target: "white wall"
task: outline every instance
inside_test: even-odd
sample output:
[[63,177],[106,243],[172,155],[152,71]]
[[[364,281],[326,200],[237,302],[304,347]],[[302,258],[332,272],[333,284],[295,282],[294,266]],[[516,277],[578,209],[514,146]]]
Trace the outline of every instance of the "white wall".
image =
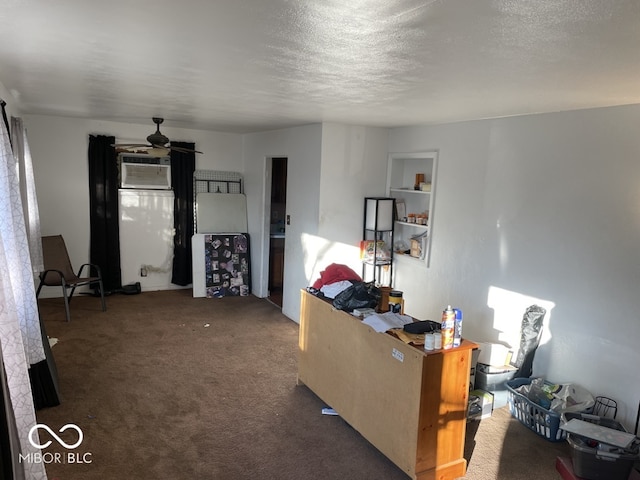
[[291,218],[291,224],[286,227],[283,305],[282,310],[284,314],[293,319],[297,319],[299,310],[299,289],[307,286],[307,278],[309,274],[306,268],[307,254],[304,241],[305,235],[316,235],[318,227],[318,207],[322,126],[317,124],[287,129],[246,135],[244,139],[245,181],[247,188],[248,216],[252,263],[252,292],[259,297],[267,297],[268,287],[269,226],[270,177],[266,176],[267,160],[274,157],[287,157],[287,213]]
[[[154,124],[132,124],[62,117],[27,115],[24,119],[33,159],[34,171],[43,235],[62,234],[65,238],[72,264],[79,265],[89,260],[89,231],[88,143],[90,134],[114,135],[117,141],[142,141],[156,129]],[[241,135],[173,128],[163,125],[161,131],[170,138],[177,141],[193,141],[204,154],[196,156],[196,168],[232,171],[243,171]],[[170,273],[153,272],[149,275],[168,277],[159,279],[147,277],[146,282],[170,285]],[[44,288],[41,296],[59,296],[59,289]],[[168,252],[161,251],[152,253],[152,258],[166,259]],[[148,262],[142,259],[137,264]],[[121,249],[126,249],[127,245],[121,245]]]
[[3,99],[6,103],[5,110],[7,114],[9,121],[12,116],[19,117],[19,112],[15,106],[13,97],[10,93],[4,86],[1,82],[0,85],[0,99]]
[[[269,225],[267,196],[270,179],[265,173],[268,158],[288,157],[287,192],[287,212],[291,217],[291,225],[286,227],[283,304],[283,313],[295,321],[299,321],[300,290],[312,284],[326,266],[333,262],[346,264],[358,271],[362,268],[358,261],[358,246],[362,233],[363,200],[366,195],[384,195],[385,179],[379,172],[386,172],[387,129],[351,126],[327,123],[245,136],[245,158],[249,211],[250,232],[252,234],[254,294],[266,297],[268,276],[268,240]],[[262,193],[255,197],[260,188]]]
[[638,284],[640,276],[640,135],[640,106],[628,106],[434,126],[393,129],[390,134],[390,152],[439,150],[437,189],[430,268],[396,273],[397,287],[404,291],[407,312],[421,318],[439,319],[442,308],[449,303],[462,308],[465,314],[464,333],[467,338],[519,344],[518,333],[525,306],[539,302],[548,308],[543,343],[535,356],[534,373],[556,382],[576,382],[596,394],[609,395],[620,403],[620,418],[632,428],[640,394],[638,339],[640,335]]
[[[363,196],[384,194],[386,154],[439,150],[437,185],[430,268],[415,269],[399,263],[395,286],[404,291],[407,312],[419,318],[439,319],[442,308],[449,303],[465,310],[465,337],[517,344],[522,312],[530,303],[540,303],[549,309],[542,345],[537,353],[533,372],[557,382],[575,382],[620,401],[620,418],[632,427],[640,392],[636,340],[640,337],[637,292],[640,264],[637,247],[640,243],[640,135],[640,105],[421,127],[391,129],[387,143],[386,130],[328,124],[307,126],[244,136],[162,128],[171,139],[193,141],[206,155],[198,157],[197,168],[244,171],[251,239],[254,295],[266,296],[268,245],[268,221],[265,198],[269,178],[265,177],[267,157],[289,157],[288,212],[293,219],[287,235],[283,313],[296,321],[299,313],[299,290],[310,284],[328,263],[346,258],[344,247],[361,238]],[[56,117],[25,116],[33,157],[44,234],[63,233],[68,240],[73,263],[86,261],[89,249],[87,148],[89,133],[111,134],[124,141],[145,137],[151,130],[149,126]]]
[[339,263],[347,265],[359,274],[363,270],[359,258],[359,243],[363,237],[364,198],[368,196],[385,196],[385,175],[387,164],[388,129],[325,123],[323,127],[321,179],[319,222],[318,236],[326,243],[316,258],[318,265],[314,270],[313,282],[322,270],[331,263]]

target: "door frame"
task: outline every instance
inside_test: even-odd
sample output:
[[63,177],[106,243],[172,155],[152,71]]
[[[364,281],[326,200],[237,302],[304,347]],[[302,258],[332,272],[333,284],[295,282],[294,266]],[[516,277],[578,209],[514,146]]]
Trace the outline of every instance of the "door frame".
[[[270,226],[271,204],[271,195],[273,158],[289,158],[289,156],[284,154],[269,155],[264,157],[263,172],[263,183],[262,188],[263,192],[262,205],[262,216],[263,217],[261,251],[262,255],[261,260],[261,274],[259,278],[259,290],[261,298],[269,298],[269,270],[270,248]],[[286,295],[284,285],[284,275],[283,277],[283,306],[284,304]],[[285,250],[287,241],[287,230],[285,227]],[[284,271],[286,271],[286,253],[285,260]]]

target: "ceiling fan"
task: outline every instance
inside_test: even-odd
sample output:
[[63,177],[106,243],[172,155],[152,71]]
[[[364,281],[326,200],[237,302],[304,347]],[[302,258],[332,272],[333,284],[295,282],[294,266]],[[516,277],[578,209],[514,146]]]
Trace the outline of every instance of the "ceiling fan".
[[171,150],[184,153],[202,153],[201,151],[175,146],[171,146],[168,138],[160,132],[160,124],[162,124],[165,119],[158,117],[151,118],[156,125],[156,132],[147,136],[147,140],[148,144],[115,144],[112,146],[121,151],[137,151],[141,149],[145,150],[149,154],[155,156],[167,156]]

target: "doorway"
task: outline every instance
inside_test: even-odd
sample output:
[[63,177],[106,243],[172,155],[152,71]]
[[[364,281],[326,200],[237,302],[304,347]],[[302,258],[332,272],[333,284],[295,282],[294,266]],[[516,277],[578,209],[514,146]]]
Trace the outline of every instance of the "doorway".
[[276,157],[272,159],[272,170],[270,213],[269,270],[269,276],[268,289],[269,293],[268,300],[282,308],[285,249],[286,210],[287,162],[287,157]]

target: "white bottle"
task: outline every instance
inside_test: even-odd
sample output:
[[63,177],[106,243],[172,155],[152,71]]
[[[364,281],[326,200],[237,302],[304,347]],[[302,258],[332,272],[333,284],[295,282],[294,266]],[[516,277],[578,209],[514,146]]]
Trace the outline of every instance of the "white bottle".
[[434,334],[433,332],[434,342],[434,349],[437,350],[441,349],[442,347],[442,336],[440,332],[435,332]]
[[426,351],[430,351],[434,350],[435,346],[435,343],[434,334],[430,333],[426,333],[425,335],[425,339],[424,348]]

